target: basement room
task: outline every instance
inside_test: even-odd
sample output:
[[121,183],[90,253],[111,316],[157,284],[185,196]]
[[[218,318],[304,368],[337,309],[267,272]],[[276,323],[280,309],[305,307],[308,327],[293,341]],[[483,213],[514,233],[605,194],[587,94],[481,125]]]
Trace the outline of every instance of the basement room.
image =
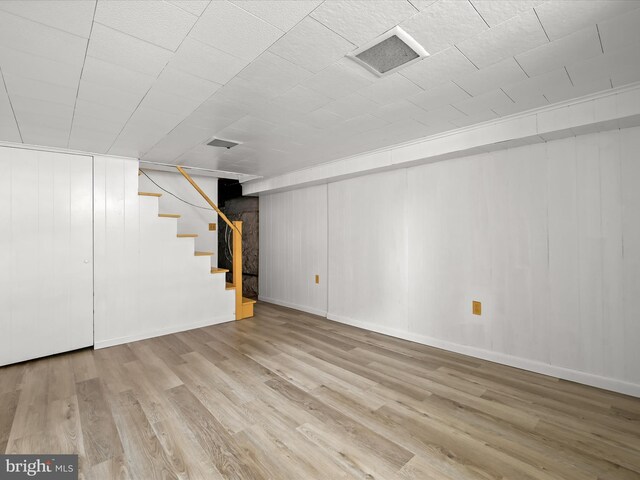
[[640,0],[0,0],[0,480],[219,480],[640,480]]

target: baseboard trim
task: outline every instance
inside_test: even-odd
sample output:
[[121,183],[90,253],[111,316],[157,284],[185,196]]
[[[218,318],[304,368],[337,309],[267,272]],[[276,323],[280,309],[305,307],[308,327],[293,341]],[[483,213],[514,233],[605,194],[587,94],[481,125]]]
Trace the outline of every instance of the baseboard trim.
[[398,338],[489,361],[546,375],[632,396],[640,398],[640,385],[621,380],[604,377],[584,372],[543,363],[538,361],[523,358],[470,346],[463,345],[397,329],[376,325],[329,313],[327,319]]
[[327,311],[314,308],[306,306],[275,299],[263,296],[259,296],[258,299],[265,302],[302,311],[308,313],[325,317],[327,316]]
[[141,332],[131,335],[111,339],[96,341],[94,343],[94,349],[99,349],[127,343],[184,331],[190,330],[207,326],[215,325],[235,320],[235,315],[228,315],[189,324],[172,326],[150,331]]

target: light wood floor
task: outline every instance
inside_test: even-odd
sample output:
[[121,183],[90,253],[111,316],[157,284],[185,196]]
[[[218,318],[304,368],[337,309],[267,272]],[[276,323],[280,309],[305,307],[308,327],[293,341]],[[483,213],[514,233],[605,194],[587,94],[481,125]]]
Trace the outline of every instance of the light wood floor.
[[296,479],[505,479],[620,480],[640,478],[640,400],[466,357],[338,324],[310,315],[266,304],[257,304],[255,318],[95,351],[85,350],[0,369],[0,450],[9,453],[79,453],[83,479],[139,478],[145,480],[172,478]]

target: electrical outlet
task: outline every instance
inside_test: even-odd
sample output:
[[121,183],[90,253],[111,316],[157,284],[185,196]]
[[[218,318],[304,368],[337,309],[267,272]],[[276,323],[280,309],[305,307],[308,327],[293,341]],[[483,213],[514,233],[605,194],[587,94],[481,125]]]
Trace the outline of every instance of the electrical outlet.
[[320,277],[319,275],[315,275],[315,283],[318,284],[320,283]]
[[216,223],[209,223],[209,231],[215,231],[216,229]]
[[481,303],[482,302],[476,301],[472,301],[472,313],[475,315],[481,315],[482,310]]

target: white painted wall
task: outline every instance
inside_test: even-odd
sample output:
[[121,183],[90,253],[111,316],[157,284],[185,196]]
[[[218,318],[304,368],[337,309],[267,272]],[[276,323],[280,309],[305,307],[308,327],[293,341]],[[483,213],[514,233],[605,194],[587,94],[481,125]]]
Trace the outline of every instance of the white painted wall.
[[158,198],[138,196],[138,164],[137,160],[95,156],[94,160],[95,322],[95,344],[97,348],[223,322],[233,320],[235,307],[234,292],[226,289],[224,275],[210,273],[210,257],[194,257],[194,240],[190,238],[177,239],[177,219],[158,217]]
[[[218,252],[218,216],[181,174],[177,173],[144,169],[146,173],[161,187],[173,193],[184,200],[203,208],[193,207],[164,192],[155,185],[144,175],[139,176],[140,191],[163,193],[159,201],[160,213],[173,213],[182,215],[178,222],[178,233],[194,233],[199,235],[195,241],[196,248],[201,251],[214,251],[214,256],[210,257],[213,266],[217,266]],[[218,179],[207,176],[192,175],[192,177],[214,202],[217,202],[218,192]],[[208,223],[216,223],[216,231],[208,231]]]
[[[260,197],[259,268],[259,299],[274,303],[326,316],[327,308],[327,186],[323,185],[274,195],[268,195]],[[315,275],[320,275],[320,284],[315,284]]]
[[92,157],[35,151],[20,148],[0,147],[0,366],[93,345],[92,246]]
[[[532,370],[640,396],[640,323],[635,304],[640,296],[640,187],[640,128],[633,127],[514,148],[341,181],[328,185],[329,227],[328,253],[329,273],[328,317],[372,330]],[[305,235],[307,220],[299,213],[280,225],[280,233],[271,233],[271,240],[261,244],[261,259],[271,256],[271,249],[289,235]],[[296,275],[290,264],[282,263],[277,273],[268,261],[261,260],[261,291],[271,288],[272,279]],[[261,217],[272,218],[289,214],[278,198],[295,192],[284,192],[261,197]],[[483,316],[471,315],[471,300],[482,300]],[[293,294],[287,302],[305,306],[306,297]],[[303,188],[296,198],[304,198]]]

